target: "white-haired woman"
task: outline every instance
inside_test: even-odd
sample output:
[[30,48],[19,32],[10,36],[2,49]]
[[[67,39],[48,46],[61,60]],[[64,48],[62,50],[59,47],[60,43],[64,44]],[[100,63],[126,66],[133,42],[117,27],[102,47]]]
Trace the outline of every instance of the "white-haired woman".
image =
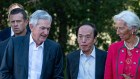
[[117,36],[118,34],[121,40],[121,41],[116,42],[110,45],[109,49],[108,50],[108,54],[106,62],[105,72],[105,76],[104,79],[140,79],[140,47],[140,41],[138,35],[137,37],[137,32],[140,26],[140,21],[138,16],[133,12],[126,10],[127,11],[122,11],[122,12],[114,16],[113,18],[115,25]]

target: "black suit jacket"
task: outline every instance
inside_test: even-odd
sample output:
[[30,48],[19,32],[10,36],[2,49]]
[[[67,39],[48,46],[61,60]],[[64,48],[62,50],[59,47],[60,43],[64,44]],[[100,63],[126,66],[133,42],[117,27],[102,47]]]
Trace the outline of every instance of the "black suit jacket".
[[[67,73],[67,79],[77,79],[78,75],[79,68],[80,56],[80,50],[77,50],[73,52],[69,54],[68,54],[66,58],[67,58],[67,69],[66,67],[67,71],[66,69]],[[104,73],[105,65],[106,57],[107,53],[104,51],[100,50],[96,48],[95,49],[96,54],[94,55],[96,55],[95,58],[96,56],[95,62],[96,60],[95,69],[95,74],[92,75],[95,75],[95,79],[104,79]]]
[[[28,63],[29,55],[28,57],[29,51],[29,36],[31,35],[25,35],[27,36],[12,37],[9,41],[5,52],[4,55],[0,69],[0,75],[1,79],[28,79]],[[43,62],[42,67],[41,78],[39,79],[63,79],[63,55],[59,44],[55,42],[48,39],[44,42],[43,58]]]

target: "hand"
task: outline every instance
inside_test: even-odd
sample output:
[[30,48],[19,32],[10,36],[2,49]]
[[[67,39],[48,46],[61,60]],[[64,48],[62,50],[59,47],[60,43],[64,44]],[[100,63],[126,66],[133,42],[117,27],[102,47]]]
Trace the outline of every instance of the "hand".
[[126,79],[133,79],[131,77],[125,74],[120,74]]

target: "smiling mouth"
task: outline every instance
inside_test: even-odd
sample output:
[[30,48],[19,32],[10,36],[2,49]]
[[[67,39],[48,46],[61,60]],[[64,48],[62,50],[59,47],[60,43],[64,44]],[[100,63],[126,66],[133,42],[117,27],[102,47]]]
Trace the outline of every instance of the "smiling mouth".
[[47,38],[46,34],[45,36],[42,35],[43,38]]

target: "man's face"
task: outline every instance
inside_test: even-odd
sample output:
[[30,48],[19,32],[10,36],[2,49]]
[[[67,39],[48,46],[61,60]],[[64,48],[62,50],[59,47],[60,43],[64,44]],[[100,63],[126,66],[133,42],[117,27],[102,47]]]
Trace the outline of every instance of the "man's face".
[[90,54],[93,48],[93,46],[95,42],[95,40],[93,32],[93,28],[91,26],[87,25],[84,25],[80,27],[78,31],[78,40],[77,38],[79,46],[81,50],[85,53]]
[[37,46],[43,43],[46,39],[48,37],[51,26],[51,22],[49,20],[39,19],[37,24],[35,25],[37,26],[34,26],[30,24],[30,28],[32,33],[32,36],[37,45]]
[[10,26],[11,26],[13,30],[15,35],[22,35],[23,33],[26,34],[25,31],[26,33],[26,27],[28,23],[28,21],[23,19],[23,15],[20,13],[16,14],[14,14],[9,16]]
[[124,41],[131,39],[129,38],[133,35],[132,34],[133,31],[128,28],[128,27],[123,20],[119,20],[115,22],[115,26],[117,35],[120,35],[118,36],[122,39],[120,40],[126,40]]

